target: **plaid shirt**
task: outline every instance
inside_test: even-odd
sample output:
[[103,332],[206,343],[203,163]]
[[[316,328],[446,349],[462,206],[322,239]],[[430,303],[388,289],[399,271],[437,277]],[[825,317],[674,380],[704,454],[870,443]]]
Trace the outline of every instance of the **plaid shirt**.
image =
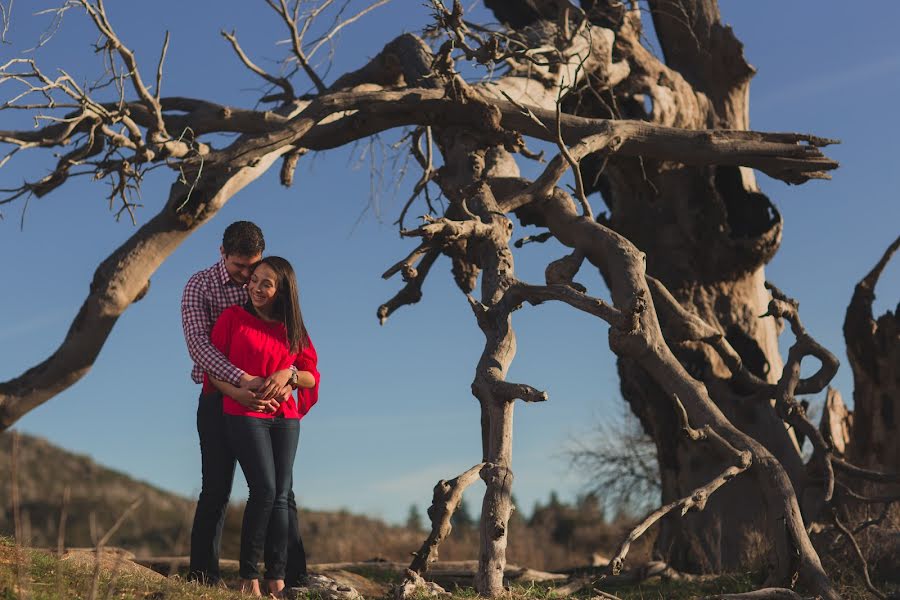
[[204,371],[216,378],[238,386],[245,372],[236,367],[211,343],[210,336],[213,326],[227,306],[245,303],[248,299],[248,293],[245,286],[235,283],[228,274],[222,259],[210,268],[195,273],[188,281],[184,289],[181,305],[182,324],[189,353],[195,364],[190,375],[195,383],[202,383]]

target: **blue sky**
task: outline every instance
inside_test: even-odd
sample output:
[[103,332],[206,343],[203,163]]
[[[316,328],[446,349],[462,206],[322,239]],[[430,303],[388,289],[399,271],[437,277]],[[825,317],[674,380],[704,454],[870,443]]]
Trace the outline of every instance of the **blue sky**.
[[[399,290],[400,280],[383,281],[379,275],[414,246],[391,225],[418,175],[412,170],[393,192],[397,172],[389,160],[384,173],[390,184],[372,200],[369,160],[384,151],[364,145],[301,158],[292,190],[278,186],[277,168],[233,198],[214,220],[192,235],[152,277],[150,293],[121,317],[92,371],[79,383],[23,418],[17,427],[158,486],[191,496],[199,489],[199,457],[194,420],[196,396],[179,321],[180,292],[188,276],[215,261],[223,228],[233,220],[250,219],[264,228],[269,252],[289,258],[298,270],[304,314],[320,355],[323,382],[320,402],[304,421],[294,481],[300,503],[311,508],[344,508],[400,522],[413,502],[425,508],[436,480],[454,476],[480,460],[479,410],[468,388],[484,341],[464,297],[452,283],[446,258],[438,261],[425,285],[423,302],[400,310],[381,328],[374,315],[378,306]],[[751,124],[754,129],[807,132],[843,140],[826,151],[842,163],[833,180],[790,187],[760,175],[760,184],[785,217],[783,246],[767,270],[769,278],[800,301],[805,327],[843,360],[835,384],[849,400],[853,388],[840,327],[853,287],[900,231],[900,170],[893,140],[900,128],[900,44],[892,29],[900,17],[900,3],[882,1],[855,11],[840,3],[722,0],[724,19],[736,29],[751,63],[759,69],[751,90]],[[83,300],[96,265],[134,232],[130,222],[113,220],[102,184],[76,180],[46,197],[31,200],[20,232],[21,204],[4,207],[0,238],[7,284],[0,296],[0,380],[7,380],[44,359],[56,348]],[[519,350],[509,376],[550,392],[547,404],[517,406],[514,439],[515,493],[526,512],[553,489],[571,499],[587,482],[569,469],[563,452],[573,438],[587,434],[597,422],[620,417],[624,410],[604,324],[561,306],[547,305],[515,313]],[[201,97],[232,105],[254,106],[260,82],[237,62],[219,31],[235,29],[247,52],[268,69],[285,53],[284,33],[264,2],[215,2],[156,2],[154,7],[109,0],[110,16],[125,42],[135,49],[145,73],[153,72],[165,29],[172,33],[162,93]],[[399,32],[420,30],[429,20],[420,0],[393,0],[341,34],[327,82],[359,66]],[[96,37],[83,16],[71,10],[57,35],[36,56],[48,72],[58,66],[83,79],[100,68],[87,46]],[[1,62],[34,45],[50,18],[30,15],[52,3],[15,3],[9,44],[0,47]],[[48,152],[18,155],[0,171],[0,188],[41,176],[54,162]],[[529,245],[516,253],[518,276],[540,282],[545,263],[562,254],[560,246]],[[173,174],[159,169],[145,182],[139,222],[149,219],[163,203]],[[900,268],[896,261],[884,274],[875,306],[882,312],[900,298]],[[596,273],[579,276],[595,295],[608,296]],[[21,115],[0,114],[0,129],[28,126]],[[477,489],[466,495],[473,507],[480,503]],[[233,497],[246,494],[241,482]]]

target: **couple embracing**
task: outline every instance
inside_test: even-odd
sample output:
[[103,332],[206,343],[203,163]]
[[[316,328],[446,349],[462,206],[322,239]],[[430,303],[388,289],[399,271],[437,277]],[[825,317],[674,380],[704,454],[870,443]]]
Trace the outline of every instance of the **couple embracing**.
[[[216,264],[191,276],[185,287],[181,307],[185,339],[193,362],[192,379],[202,386],[196,414],[202,461],[202,484],[191,533],[190,579],[212,585],[220,584],[219,547],[236,464],[241,467],[250,489],[242,523],[239,566],[242,591],[258,597],[264,593],[280,596],[284,589],[307,584],[306,558],[298,526],[292,471],[299,440],[299,422],[318,399],[319,377],[316,354],[302,319],[295,273],[290,263],[279,256],[262,256],[266,246],[261,230],[249,221],[237,221],[226,228],[220,250],[221,258]],[[257,564],[263,559],[266,568],[262,585]]]

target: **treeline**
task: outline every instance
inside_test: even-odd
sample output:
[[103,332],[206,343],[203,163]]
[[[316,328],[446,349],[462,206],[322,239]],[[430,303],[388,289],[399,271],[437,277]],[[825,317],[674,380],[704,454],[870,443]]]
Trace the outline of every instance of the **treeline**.
[[[56,548],[63,526],[63,543],[68,547],[89,547],[104,533],[137,496],[144,498],[140,508],[130,516],[109,543],[145,556],[169,556],[187,554],[193,501],[155,488],[97,464],[89,458],[69,453],[42,439],[20,434],[16,472],[12,472],[11,434],[0,435],[0,495],[4,500],[0,516],[0,534],[13,535],[16,527],[14,509],[18,509],[20,529],[32,546]],[[562,569],[591,564],[595,554],[610,556],[632,520],[625,514],[607,520],[600,497],[588,493],[572,503],[566,503],[550,492],[548,502],[535,505],[527,516],[519,505],[510,520],[509,562],[542,570]],[[311,563],[384,559],[405,562],[424,540],[430,525],[421,508],[411,506],[406,524],[399,526],[345,511],[300,511],[301,528]],[[478,513],[465,501],[454,517],[452,534],[440,547],[440,558],[447,560],[469,560],[478,558]],[[228,511],[223,539],[223,558],[234,558],[238,556],[242,506],[234,505]],[[642,539],[642,545],[629,553],[637,560],[648,552],[650,539]],[[17,484],[17,506],[13,506],[13,474]]]

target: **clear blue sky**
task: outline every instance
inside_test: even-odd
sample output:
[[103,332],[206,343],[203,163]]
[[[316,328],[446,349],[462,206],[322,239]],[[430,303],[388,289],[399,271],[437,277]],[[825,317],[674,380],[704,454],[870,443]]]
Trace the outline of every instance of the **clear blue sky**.
[[[197,390],[189,378],[190,365],[178,319],[182,285],[192,273],[215,262],[223,228],[238,218],[256,221],[266,233],[269,252],[289,258],[299,273],[304,314],[320,353],[323,381],[320,401],[303,424],[294,482],[301,504],[315,509],[346,508],[400,522],[412,502],[427,507],[435,481],[461,473],[481,458],[478,410],[469,388],[484,341],[464,298],[452,283],[447,260],[439,260],[426,283],[422,303],[401,310],[380,328],[374,311],[400,288],[399,280],[383,281],[379,275],[414,246],[391,225],[418,175],[411,171],[394,194],[390,184],[372,201],[368,148],[362,146],[302,158],[292,190],[278,186],[277,168],[233,198],[214,220],[190,237],[153,276],[150,293],[121,317],[92,371],[81,382],[20,420],[19,428],[166,489],[193,496],[199,488],[199,455],[194,420]],[[842,163],[833,180],[792,187],[760,176],[760,183],[785,218],[783,247],[768,268],[768,277],[801,302],[801,314],[810,332],[843,359],[835,384],[849,398],[853,387],[840,327],[853,287],[900,231],[900,168],[894,141],[900,126],[900,44],[893,29],[900,18],[900,4],[883,0],[856,11],[840,3],[724,0],[722,12],[744,42],[748,58],[759,70],[750,93],[753,129],[807,132],[843,140],[826,152]],[[6,283],[0,302],[0,380],[7,380],[46,358],[58,345],[85,296],[96,265],[135,230],[128,221],[116,223],[105,202],[105,185],[75,180],[49,196],[31,201],[20,233],[21,203],[4,209],[0,237]],[[586,481],[569,471],[563,451],[572,438],[587,434],[595,423],[620,416],[624,410],[604,323],[551,304],[514,314],[520,348],[509,377],[549,391],[549,403],[517,407],[514,440],[515,493],[526,512],[553,489],[571,499]],[[254,106],[260,82],[239,64],[218,31],[235,29],[247,52],[269,69],[285,51],[283,29],[262,1],[128,3],[108,1],[114,26],[137,53],[146,74],[153,72],[165,29],[172,31],[163,95],[197,96],[236,106]],[[382,45],[403,31],[420,31],[429,15],[419,0],[394,0],[342,34],[327,82],[375,55]],[[58,65],[82,79],[99,68],[86,45],[96,38],[85,17],[72,10],[55,38],[36,55],[48,72]],[[15,3],[9,45],[0,46],[0,62],[33,45],[50,19],[29,14],[52,3]],[[0,188],[41,176],[54,162],[49,153],[29,152],[16,157],[0,171]],[[546,262],[561,255],[560,247],[531,245],[516,253],[518,276],[539,282]],[[173,175],[160,169],[145,183],[139,220],[149,219],[163,203]],[[876,307],[882,312],[900,297],[900,267],[895,262],[883,276]],[[21,117],[0,112],[0,129],[28,126]],[[595,273],[580,276],[595,295],[608,296]],[[388,161],[384,176],[392,184],[397,172]],[[480,505],[480,492],[466,494],[472,507]],[[241,482],[233,497],[246,494]]]

